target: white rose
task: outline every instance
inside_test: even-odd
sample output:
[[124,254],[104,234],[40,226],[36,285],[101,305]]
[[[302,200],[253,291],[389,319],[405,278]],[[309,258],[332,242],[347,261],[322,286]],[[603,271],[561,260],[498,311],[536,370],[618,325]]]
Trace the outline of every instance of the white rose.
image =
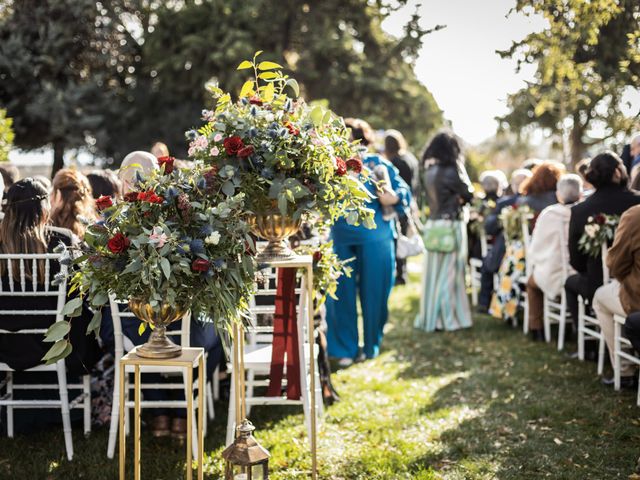
[[215,231],[205,238],[205,243],[209,245],[218,245],[219,242],[221,237],[219,231]]
[[585,228],[585,232],[588,237],[593,238],[595,237],[596,232],[595,225],[586,225]]

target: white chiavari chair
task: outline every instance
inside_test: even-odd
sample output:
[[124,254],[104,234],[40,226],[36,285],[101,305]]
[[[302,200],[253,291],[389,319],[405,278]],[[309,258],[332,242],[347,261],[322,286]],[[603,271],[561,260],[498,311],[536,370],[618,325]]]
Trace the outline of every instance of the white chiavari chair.
[[[0,363],[0,371],[6,374],[5,380],[0,385],[0,404],[7,409],[7,434],[11,439],[14,435],[14,409],[44,409],[59,408],[61,412],[67,459],[72,460],[74,454],[70,416],[70,410],[76,408],[83,409],[84,432],[87,436],[91,430],[91,406],[90,375],[83,375],[81,384],[68,384],[65,360],[63,359],[49,365],[42,364],[24,371],[27,372],[55,372],[57,379],[56,383],[19,384],[14,381],[14,370],[5,363]],[[52,285],[54,265],[59,265],[60,273],[66,278],[67,266],[59,264],[61,254],[1,254],[0,263],[6,265],[8,289],[4,288],[0,289],[0,316],[12,316],[37,315],[51,318],[51,323],[63,321],[64,317],[61,313],[66,301],[66,291],[67,283],[65,278],[56,285]],[[52,309],[42,308],[33,308],[17,310],[2,309],[2,297],[24,297],[25,305],[29,306],[29,299],[55,299],[56,306]],[[51,390],[58,390],[59,399],[43,400],[16,399],[13,394],[18,390],[28,391]],[[14,331],[0,329],[0,335],[43,335],[47,329],[28,328]],[[38,265],[44,261],[44,274],[40,277]],[[69,391],[80,391],[77,396],[70,398]],[[30,265],[31,279],[26,273],[25,265]],[[14,278],[15,268],[19,269],[19,278]]]

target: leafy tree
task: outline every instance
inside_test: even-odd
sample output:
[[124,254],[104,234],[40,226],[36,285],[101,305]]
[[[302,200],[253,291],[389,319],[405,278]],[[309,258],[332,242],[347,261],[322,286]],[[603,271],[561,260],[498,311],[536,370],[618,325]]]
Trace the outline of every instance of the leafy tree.
[[14,138],[14,133],[12,129],[12,119],[6,116],[6,111],[0,108],[0,162],[4,162],[8,160],[9,153],[12,147]]
[[368,120],[377,128],[396,128],[403,131],[412,145],[421,147],[430,132],[441,125],[442,114],[431,94],[416,78],[412,66],[425,35],[429,33],[418,25],[418,16],[414,15],[401,38],[393,38],[382,30],[381,23],[392,10],[385,1],[349,0],[247,0],[240,2],[206,0],[202,2],[167,2],[141,9],[135,29],[143,32],[144,41],[141,48],[141,61],[136,77],[136,87],[129,95],[130,112],[135,112],[135,120],[115,124],[103,149],[118,159],[133,148],[146,148],[156,140],[165,141],[176,155],[185,155],[184,131],[199,123],[200,110],[212,101],[203,87],[209,80],[217,81],[224,89],[237,92],[245,80],[244,73],[235,70],[239,59],[251,57],[255,49],[265,50],[264,56],[285,64],[287,72],[300,82],[303,97],[314,100],[326,99],[334,111],[346,116],[360,116]]
[[[13,118],[17,145],[28,150],[52,145],[54,153],[53,175],[62,166],[65,149],[83,147],[95,150],[96,138],[105,136],[108,126],[105,121],[110,112],[117,111],[120,104],[118,97],[131,80],[129,60],[121,43],[121,23],[106,15],[110,12],[102,3],[91,0],[22,0],[4,5],[0,19],[0,102]],[[112,10],[119,1],[104,2]]]
[[[635,88],[640,82],[640,3],[636,0],[517,0],[515,10],[530,15],[543,15],[549,26],[540,32],[530,34],[521,41],[513,43],[510,49],[499,53],[504,57],[517,58],[519,68],[524,64],[536,65],[535,79],[524,88],[509,96],[510,113],[500,119],[503,127],[518,131],[530,125],[539,126],[561,136],[565,155],[574,164],[581,159],[589,146],[600,143],[622,131],[629,131],[637,119],[626,117],[622,111],[622,96],[629,87]],[[592,138],[594,127],[605,126],[605,137]]]

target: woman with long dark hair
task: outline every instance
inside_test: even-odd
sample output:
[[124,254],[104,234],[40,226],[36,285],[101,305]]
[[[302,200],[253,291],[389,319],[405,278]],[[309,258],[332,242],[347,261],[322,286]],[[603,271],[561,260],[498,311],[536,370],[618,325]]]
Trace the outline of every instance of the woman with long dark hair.
[[424,259],[424,264],[420,310],[415,321],[415,327],[430,332],[437,329],[452,330],[470,327],[472,322],[469,304],[465,289],[465,269],[467,250],[466,225],[461,216],[463,206],[473,198],[473,190],[464,166],[461,149],[457,138],[452,133],[442,132],[435,136],[425,151],[423,157],[426,170],[424,174],[424,183],[429,211],[429,217],[425,225],[424,238],[427,249]]
[[[49,193],[42,183],[32,178],[26,178],[13,184],[7,193],[3,219],[0,225],[0,254],[24,254],[51,253],[55,247],[61,243],[68,245],[72,243],[71,234],[67,235],[60,229],[54,231],[49,228],[50,210]],[[51,345],[42,341],[42,335],[24,335],[0,335],[0,361],[19,371],[33,367],[41,363],[41,359]],[[74,351],[66,359],[70,371],[74,373],[86,373],[93,365],[97,357],[98,347],[94,337],[86,335],[86,328],[93,315],[88,309],[84,309],[82,315],[73,319],[70,336]],[[0,319],[0,328],[11,331],[29,328],[48,328],[55,320],[55,316],[29,315],[3,315]],[[57,310],[57,299],[53,297],[34,297],[25,302],[25,297],[17,296],[0,297],[1,308],[8,310],[40,309]],[[20,269],[14,265],[10,273],[6,262],[0,262],[0,277],[4,291],[8,290],[12,274],[14,284],[20,284]],[[34,272],[31,262],[24,262],[25,275],[27,279],[31,279],[35,273],[37,279],[44,279],[45,261],[40,261],[35,264],[39,272]],[[50,265],[49,279],[53,277],[60,268],[55,262]],[[28,291],[34,291],[33,282],[27,281],[24,288]],[[36,286],[36,290],[44,289],[45,285],[41,283]]]

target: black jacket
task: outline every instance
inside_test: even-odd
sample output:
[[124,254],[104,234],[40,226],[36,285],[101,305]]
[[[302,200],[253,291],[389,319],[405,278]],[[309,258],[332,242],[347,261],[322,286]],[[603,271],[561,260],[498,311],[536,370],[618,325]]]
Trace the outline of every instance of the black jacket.
[[426,171],[424,177],[424,182],[431,219],[458,219],[462,205],[472,200],[473,196],[473,188],[468,179],[466,172],[462,166],[444,165],[436,163],[429,167]]
[[603,275],[601,257],[589,257],[578,248],[578,243],[583,233],[589,217],[599,214],[614,215],[620,215],[632,206],[640,204],[640,194],[625,188],[613,186],[609,186],[597,190],[590,196],[582,202],[572,207],[569,228],[569,236],[568,240],[571,266],[580,274],[585,275],[588,279],[590,298],[594,293],[603,283]]
[[[6,363],[12,368],[19,371],[34,367],[42,363],[41,359],[52,344],[43,342],[43,335],[29,334],[0,334],[0,362]],[[70,373],[82,374],[91,369],[98,359],[99,347],[93,335],[86,335],[86,328],[93,315],[89,309],[83,306],[82,316],[71,319],[71,327],[70,338],[73,349],[66,361]],[[0,300],[0,309],[7,310],[42,309],[57,310],[57,297],[20,297],[2,296]],[[17,316],[1,315],[0,320],[0,329],[15,331],[28,328],[48,328],[55,320],[55,316],[16,315]],[[69,246],[70,239],[60,234],[53,233],[50,238],[48,251],[50,252],[61,242]],[[51,280],[59,270],[59,265],[52,262],[50,276]],[[5,291],[9,289],[8,275],[4,275],[0,280]],[[26,282],[26,291],[32,291],[32,283]],[[40,284],[38,290],[44,289],[44,285]],[[20,288],[18,283],[15,288]]]

